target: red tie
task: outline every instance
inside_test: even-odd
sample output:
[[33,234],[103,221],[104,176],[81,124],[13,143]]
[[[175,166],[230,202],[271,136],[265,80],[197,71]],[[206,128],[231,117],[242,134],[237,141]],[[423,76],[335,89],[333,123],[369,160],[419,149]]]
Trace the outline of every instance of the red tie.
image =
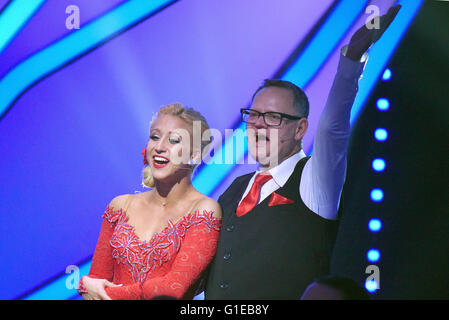
[[259,173],[256,177],[252,186],[249,192],[246,196],[241,202],[236,210],[237,217],[240,217],[252,210],[257,204],[259,199],[260,192],[261,186],[272,178],[271,174],[267,173]]

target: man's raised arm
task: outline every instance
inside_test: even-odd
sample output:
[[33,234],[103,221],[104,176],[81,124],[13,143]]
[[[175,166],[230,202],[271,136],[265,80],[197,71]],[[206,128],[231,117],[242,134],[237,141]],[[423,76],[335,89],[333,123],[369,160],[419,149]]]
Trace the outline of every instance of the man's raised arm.
[[[352,37],[348,46],[343,47],[336,75],[327,100],[326,105],[320,118],[314,141],[313,155],[304,168],[300,186],[300,195],[306,205],[314,212],[326,219],[337,219],[339,201],[345,178],[346,168],[346,158],[347,148],[350,132],[350,113],[358,88],[358,82],[367,58],[366,52],[381,36],[391,23],[402,6],[398,5],[390,8],[385,15],[375,18],[357,30]],[[379,19],[379,28],[368,29],[367,25],[373,25],[374,19]]]

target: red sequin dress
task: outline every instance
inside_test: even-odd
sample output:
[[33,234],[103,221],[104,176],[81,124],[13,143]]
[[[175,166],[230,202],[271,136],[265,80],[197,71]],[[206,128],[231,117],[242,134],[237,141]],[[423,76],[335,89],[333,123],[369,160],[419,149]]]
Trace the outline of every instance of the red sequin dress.
[[[212,259],[216,250],[219,233],[221,218],[213,217],[213,211],[200,213],[198,210],[183,217],[175,223],[169,221],[167,227],[162,231],[156,234],[148,241],[141,241],[136,235],[133,227],[127,223],[128,217],[124,209],[115,210],[109,205],[103,214],[104,218],[88,277],[106,279],[116,284],[124,284],[119,287],[107,287],[106,292],[111,299],[124,299],[128,300],[141,299],[151,299],[157,296],[170,296],[178,298],[193,298],[192,286]],[[80,294],[87,292],[82,277],[78,290]]]

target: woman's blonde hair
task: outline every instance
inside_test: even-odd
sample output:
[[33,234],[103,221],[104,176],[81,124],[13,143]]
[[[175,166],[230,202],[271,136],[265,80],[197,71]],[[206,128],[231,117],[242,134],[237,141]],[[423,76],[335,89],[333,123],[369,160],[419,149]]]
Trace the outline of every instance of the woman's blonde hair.
[[[151,121],[150,125],[161,115],[169,115],[176,116],[185,121],[188,125],[192,126],[192,130],[189,131],[193,134],[193,126],[194,122],[199,122],[201,127],[201,137],[199,137],[201,142],[201,150],[193,150],[200,152],[201,155],[206,153],[211,141],[210,139],[206,139],[206,142],[202,139],[204,131],[208,130],[209,126],[205,118],[197,111],[193,109],[188,107],[184,107],[181,103],[172,103],[161,108],[153,117]],[[144,167],[143,171],[143,175],[142,186],[150,188],[154,187],[154,179],[152,174],[150,165],[149,164]],[[192,166],[192,171],[199,163]]]

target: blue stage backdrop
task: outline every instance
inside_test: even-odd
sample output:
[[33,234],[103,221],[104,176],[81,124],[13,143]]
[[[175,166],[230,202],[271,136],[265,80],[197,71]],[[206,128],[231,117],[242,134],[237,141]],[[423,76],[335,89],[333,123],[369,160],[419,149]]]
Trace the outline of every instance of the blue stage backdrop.
[[[224,138],[216,146],[225,144],[225,129],[239,128],[239,108],[247,106],[252,93],[265,78],[276,77],[291,80],[306,89],[311,105],[309,132],[304,141],[305,151],[311,152],[314,132],[335,72],[341,47],[347,43],[352,32],[364,23],[369,15],[364,11],[368,5],[375,4],[383,14],[396,0],[353,1],[349,0],[327,1],[213,0],[167,1],[127,0],[22,0],[8,1],[0,0],[0,235],[0,299],[26,298],[43,291],[62,279],[67,266],[88,262],[94,250],[100,227],[103,210],[112,198],[120,194],[142,191],[141,182],[142,157],[140,153],[147,141],[150,118],[159,107],[172,102],[179,102],[197,109],[206,117],[211,127],[219,130]],[[353,121],[382,72],[395,47],[419,8],[421,1],[405,1],[391,36],[385,36],[383,55],[379,54],[368,63],[354,112]],[[216,198],[229,184],[234,177],[251,170],[254,166],[201,166],[194,181],[198,189]],[[78,6],[80,15],[80,29],[68,29],[65,21],[71,16],[65,10],[71,5]],[[73,289],[68,295],[63,288],[40,298],[59,299],[73,296]],[[241,150],[240,157],[245,157],[246,150]]]

